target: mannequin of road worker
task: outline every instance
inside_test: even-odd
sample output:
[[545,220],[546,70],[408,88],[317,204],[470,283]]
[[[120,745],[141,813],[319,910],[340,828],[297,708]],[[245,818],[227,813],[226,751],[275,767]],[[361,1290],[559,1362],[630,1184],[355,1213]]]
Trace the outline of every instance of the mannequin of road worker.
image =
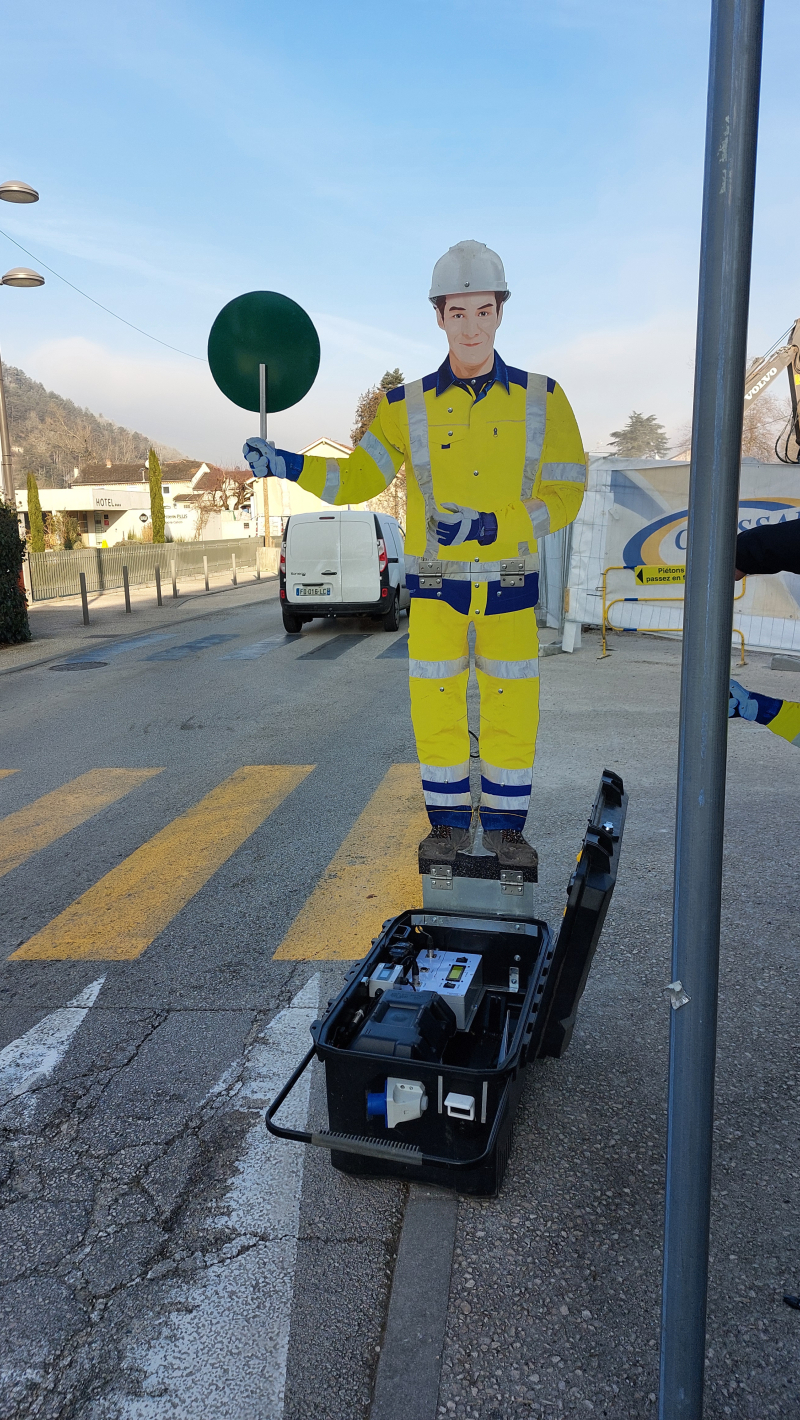
[[255,476],[287,477],[332,505],[362,502],[382,492],[405,463],[407,478],[406,582],[411,594],[409,653],[411,708],[431,833],[419,847],[424,860],[449,863],[471,843],[470,751],[466,699],[469,664],[468,626],[475,627],[475,666],[480,693],[481,817],[484,845],[507,867],[535,866],[538,856],[522,835],[529,804],[538,719],[538,539],[574,520],[584,492],[585,464],[581,438],[567,398],[555,380],[506,365],[493,346],[509,291],[500,257],[480,242],[464,241],[451,248],[435,265],[429,297],[450,353],[436,372],[387,392],[367,433],[349,457],[335,460],[292,454],[254,437],[243,448]]

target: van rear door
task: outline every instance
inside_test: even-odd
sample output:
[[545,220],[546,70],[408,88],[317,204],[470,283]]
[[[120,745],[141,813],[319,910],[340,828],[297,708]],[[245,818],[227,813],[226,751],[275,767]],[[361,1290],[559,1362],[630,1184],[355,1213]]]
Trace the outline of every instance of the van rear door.
[[375,603],[380,601],[381,593],[376,530],[374,514],[370,512],[347,511],[342,514],[340,528],[342,600],[346,603]]
[[343,601],[340,544],[340,514],[338,510],[323,514],[302,514],[293,516],[289,524],[286,557],[286,604],[299,611],[305,606],[322,603],[333,606]]

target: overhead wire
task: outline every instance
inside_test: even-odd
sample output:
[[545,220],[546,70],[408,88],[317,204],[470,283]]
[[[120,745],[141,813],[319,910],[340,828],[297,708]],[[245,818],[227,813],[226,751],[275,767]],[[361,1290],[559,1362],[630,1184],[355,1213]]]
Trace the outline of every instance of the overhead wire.
[[204,357],[200,357],[185,351],[166,342],[137,326],[101,303],[59,273],[13,238],[1,228],[0,234],[58,279],[103,311],[127,326],[160,345],[184,356],[205,363]]

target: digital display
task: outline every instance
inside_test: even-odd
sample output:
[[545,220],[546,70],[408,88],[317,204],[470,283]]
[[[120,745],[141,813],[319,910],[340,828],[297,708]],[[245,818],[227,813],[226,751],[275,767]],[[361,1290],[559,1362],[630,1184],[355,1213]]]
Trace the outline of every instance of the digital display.
[[447,975],[446,980],[447,984],[459,982],[463,976],[466,967],[462,964],[454,964],[450,969]]

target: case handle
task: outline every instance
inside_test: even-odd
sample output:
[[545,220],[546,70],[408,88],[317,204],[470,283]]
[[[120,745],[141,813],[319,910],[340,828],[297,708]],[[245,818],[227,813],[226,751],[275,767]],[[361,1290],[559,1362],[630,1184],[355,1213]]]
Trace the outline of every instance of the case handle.
[[384,1141],[370,1137],[325,1131],[314,1133],[286,1128],[275,1123],[274,1116],[282,1105],[314,1058],[317,1047],[313,1045],[266,1111],[265,1124],[269,1132],[278,1137],[309,1145],[370,1157],[377,1157],[412,1166],[434,1165],[457,1169],[469,1169],[482,1164],[492,1153],[504,1114],[510,1084],[507,1080],[497,1108],[487,1144],[482,1154],[466,1159],[453,1159],[442,1156],[425,1154],[418,1146],[401,1141]]

